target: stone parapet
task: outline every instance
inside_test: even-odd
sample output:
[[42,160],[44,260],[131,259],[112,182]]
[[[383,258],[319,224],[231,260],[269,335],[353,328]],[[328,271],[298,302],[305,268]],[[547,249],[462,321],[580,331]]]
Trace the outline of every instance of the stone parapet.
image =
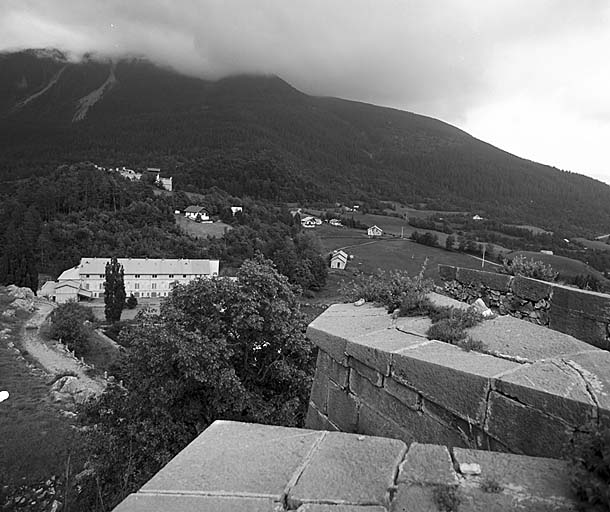
[[477,298],[482,298],[488,306],[504,315],[509,315],[535,323],[573,336],[599,348],[610,350],[610,295],[572,288],[562,285],[519,276],[512,276],[439,264],[439,274],[445,282],[445,291],[456,299],[470,303],[474,302]]
[[[359,307],[349,304],[338,304],[332,306],[309,325],[308,336],[319,346],[318,361],[306,424],[310,428],[385,436],[411,442],[431,443],[457,447],[501,451],[525,455],[561,458],[574,435],[592,421],[610,424],[610,352],[598,349],[571,336],[508,316],[490,319],[469,330],[469,336],[484,343],[484,353],[468,352],[450,344],[426,338],[425,332],[430,320],[420,317],[406,317],[393,321],[384,309],[367,304]],[[432,302],[445,305],[453,300],[431,293]],[[454,301],[454,305],[468,307]]]
[[138,491],[125,499],[113,512],[242,512],[390,512],[443,510],[442,505],[449,498],[459,503],[459,512],[487,510],[512,510],[563,511],[574,510],[574,501],[569,489],[569,470],[563,461],[414,443],[409,446],[398,440],[343,433],[290,428],[222,421],[216,421]]

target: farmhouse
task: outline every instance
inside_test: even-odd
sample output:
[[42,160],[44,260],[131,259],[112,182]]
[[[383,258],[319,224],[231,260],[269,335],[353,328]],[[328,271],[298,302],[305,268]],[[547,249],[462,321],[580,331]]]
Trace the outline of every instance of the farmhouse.
[[345,252],[340,250],[337,250],[332,252],[330,263],[330,268],[337,269],[345,269],[348,260],[348,256]]
[[301,219],[301,225],[305,228],[315,228],[316,226],[321,224],[321,220],[311,216],[308,216]]
[[210,220],[209,214],[205,208],[198,206],[193,205],[186,208],[184,215],[188,218],[192,220],[205,222]]
[[242,213],[243,211],[243,207],[241,206],[231,206],[231,211],[233,216],[234,216],[238,213]]
[[338,219],[330,219],[329,222],[330,225],[336,227],[342,227],[342,224],[340,220]]
[[368,236],[371,237],[377,237],[382,236],[383,232],[383,230],[374,224],[373,226],[369,227],[367,231]]
[[[125,290],[127,295],[133,294],[136,298],[145,297],[153,298],[167,296],[175,284],[185,284],[194,279],[205,277],[210,278],[218,275],[219,269],[219,260],[187,259],[159,259],[137,258],[122,258],[117,261],[123,265],[124,273]],[[55,299],[59,304],[72,300],[78,300],[104,297],[105,267],[110,258],[82,258],[79,265],[63,272],[59,277],[55,286]]]

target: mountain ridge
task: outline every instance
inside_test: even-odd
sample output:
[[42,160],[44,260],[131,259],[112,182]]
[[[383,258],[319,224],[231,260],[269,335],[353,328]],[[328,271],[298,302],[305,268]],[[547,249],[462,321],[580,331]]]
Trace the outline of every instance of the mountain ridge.
[[[578,234],[607,232],[610,221],[610,187],[596,180],[517,157],[443,121],[413,113],[339,98],[306,95],[275,75],[234,75],[214,81],[183,75],[141,59],[101,61],[91,57],[80,63],[53,58],[54,52],[5,54],[0,64],[0,181],[44,173],[60,163],[93,160],[102,165],[160,166],[172,172],[180,189],[196,191],[216,185],[237,196],[248,195],[276,201],[367,201],[392,200],[438,208],[475,210],[500,219],[530,223]],[[108,79],[112,65],[116,81],[87,110],[85,116],[76,116],[78,102],[100,88]],[[17,102],[41,92],[63,65],[64,69],[54,85],[15,111],[10,111]]]

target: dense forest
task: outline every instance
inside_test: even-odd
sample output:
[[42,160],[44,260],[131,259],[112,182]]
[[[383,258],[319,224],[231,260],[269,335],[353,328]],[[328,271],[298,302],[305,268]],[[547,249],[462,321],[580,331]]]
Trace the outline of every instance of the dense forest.
[[[317,240],[311,233],[301,233],[300,226],[295,224],[288,211],[261,201],[236,198],[217,188],[210,189],[201,199],[212,214],[230,224],[232,228],[220,239],[199,240],[186,235],[176,226],[173,213],[176,208],[183,209],[191,203],[183,192],[172,196],[156,195],[152,186],[142,182],[132,182],[115,173],[98,170],[90,163],[60,166],[48,176],[28,178],[11,187],[0,199],[0,284],[14,283],[37,289],[37,276],[55,278],[63,271],[78,264],[81,257],[91,256],[102,257],[197,258],[219,258],[224,274],[238,268],[244,260],[261,255],[272,259],[290,281],[305,290],[322,287],[326,280],[326,263]],[[244,204],[245,212],[234,217],[229,209],[232,204]]]
[[[82,121],[73,122],[77,101],[102,84],[108,75],[111,64],[92,60],[69,64],[56,55],[25,52],[0,56],[0,181],[7,182],[50,173],[61,163],[90,160],[102,165],[160,166],[174,176],[178,188],[189,192],[217,186],[232,195],[273,201],[336,202],[393,200],[429,208],[475,211],[506,223],[530,223],[573,236],[610,232],[610,187],[596,180],[515,157],[438,120],[406,112],[332,98],[309,97],[275,76],[236,76],[212,82],[181,75],[140,60],[124,60],[115,65],[116,84],[87,113]],[[27,101],[51,82],[61,70],[61,75],[48,91]]]

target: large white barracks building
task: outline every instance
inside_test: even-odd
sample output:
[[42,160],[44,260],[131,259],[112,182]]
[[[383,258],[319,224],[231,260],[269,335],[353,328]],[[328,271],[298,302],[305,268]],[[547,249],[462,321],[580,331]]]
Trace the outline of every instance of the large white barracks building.
[[[119,263],[123,265],[126,296],[133,294],[136,298],[149,297],[147,298],[166,297],[175,284],[184,284],[194,279],[218,276],[219,268],[219,260],[195,259],[159,259],[137,258],[118,258]],[[82,258],[79,265],[63,272],[55,284],[53,295],[55,301],[61,304],[70,300],[92,299],[104,297],[105,267],[111,258]]]

